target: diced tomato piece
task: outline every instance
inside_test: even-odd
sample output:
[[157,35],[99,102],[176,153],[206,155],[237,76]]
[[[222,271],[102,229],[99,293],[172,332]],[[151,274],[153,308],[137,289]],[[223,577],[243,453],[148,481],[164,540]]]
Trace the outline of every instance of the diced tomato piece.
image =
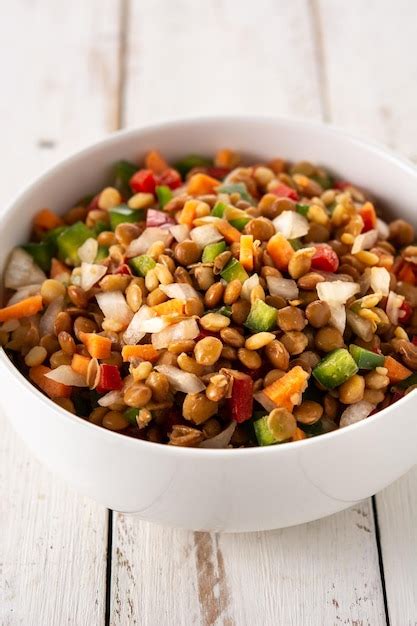
[[241,372],[233,371],[233,382],[231,396],[227,402],[230,413],[230,417],[238,423],[243,423],[252,417],[253,411],[253,382],[250,376]]
[[204,171],[210,176],[216,179],[221,180],[222,180],[230,173],[231,169],[226,167],[218,167],[214,166],[212,167],[207,167]]
[[329,245],[325,244],[319,244],[314,247],[316,247],[316,251],[311,260],[311,267],[312,269],[335,273],[339,266],[339,259],[336,253]]
[[352,183],[347,181],[340,180],[335,182],[334,187],[336,189],[343,191],[352,186]]
[[282,183],[277,186],[271,190],[271,193],[278,196],[279,197],[283,197],[291,199],[295,201],[299,200],[299,196],[296,190]]
[[359,213],[364,223],[363,227],[362,232],[366,232],[373,229],[377,227],[377,217],[374,206],[370,202],[366,202],[360,210]]
[[413,309],[409,303],[405,300],[400,308],[399,315],[399,320],[400,324],[404,325],[405,324],[409,321],[413,313]]
[[141,169],[136,172],[130,179],[129,184],[133,192],[139,193],[138,192],[153,193],[155,192],[155,188],[157,184],[157,180],[153,171],[148,169]]
[[171,189],[175,189],[181,186],[182,182],[181,177],[178,171],[174,169],[169,168],[157,176],[157,185],[163,185],[167,186]]
[[401,266],[397,273],[397,278],[401,281],[406,282],[412,285],[416,285],[416,275],[413,264],[408,262],[404,262]]
[[100,364],[100,378],[99,383],[96,389],[98,393],[103,393],[114,390],[119,390],[123,385],[119,370],[117,366],[108,364]]

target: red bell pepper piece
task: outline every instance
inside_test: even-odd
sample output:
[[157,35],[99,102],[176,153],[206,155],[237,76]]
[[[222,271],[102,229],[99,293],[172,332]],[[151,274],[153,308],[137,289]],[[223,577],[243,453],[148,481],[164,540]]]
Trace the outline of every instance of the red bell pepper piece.
[[299,200],[299,196],[296,190],[282,183],[277,186],[271,190],[271,193],[278,196],[279,197],[283,197],[291,199],[295,201]]
[[153,209],[148,209],[146,217],[146,227],[153,227],[168,228],[176,223],[175,219],[168,214],[162,211]]
[[343,191],[352,186],[352,182],[340,180],[335,182],[334,187],[336,189]]
[[416,275],[413,264],[404,261],[397,273],[397,278],[401,281],[406,282],[412,285],[416,285]]
[[336,253],[329,245],[325,244],[319,244],[315,246],[316,251],[311,260],[311,267],[312,269],[335,273],[339,266],[339,259]]
[[119,370],[117,366],[108,364],[100,364],[100,378],[99,383],[96,388],[98,393],[103,393],[114,390],[119,390],[123,385]]
[[405,324],[409,321],[413,313],[413,309],[409,303],[405,300],[404,301],[399,312],[399,320],[400,324],[404,325]]
[[175,189],[181,186],[182,182],[181,177],[178,171],[170,168],[157,175],[157,185],[163,185],[167,186],[171,189]]
[[362,218],[364,225],[362,230],[362,234],[363,233],[376,228],[377,226],[377,216],[374,208],[372,204],[368,202],[360,209],[359,213]]
[[149,169],[141,169],[136,172],[130,179],[129,184],[133,192],[137,193],[140,192],[150,193],[154,194],[157,183],[158,185],[157,179],[153,171]]
[[252,378],[248,375],[238,371],[233,371],[233,382],[231,396],[227,402],[230,413],[230,418],[239,423],[243,423],[252,417],[253,411],[253,383]]
[[211,166],[204,169],[205,173],[209,176],[216,179],[221,180],[222,180],[230,173],[231,169],[226,167],[221,167]]

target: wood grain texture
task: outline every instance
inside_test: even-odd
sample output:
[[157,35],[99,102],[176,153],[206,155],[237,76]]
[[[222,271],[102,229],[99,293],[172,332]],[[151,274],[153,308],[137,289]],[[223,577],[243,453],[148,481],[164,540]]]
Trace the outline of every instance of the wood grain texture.
[[[322,521],[276,532],[238,535],[220,535],[164,529],[144,523],[134,517],[114,514],[111,608],[111,623],[118,626],[129,623],[144,626],[196,625],[209,626],[269,626],[273,624],[382,626],[386,624],[371,504],[366,503]],[[249,4],[226,0],[206,4],[204,8],[204,28],[200,28],[201,6],[191,0],[180,0],[173,11],[167,11],[163,0],[130,2],[126,24],[124,125],[134,125],[176,116],[222,112],[278,114],[318,119],[325,117],[326,105],[320,82],[323,78],[319,65],[322,51],[316,12],[309,2],[299,0],[286,4],[263,0]]]
[[[2,202],[18,191],[19,187],[60,157],[114,128],[118,117],[119,36],[118,3],[106,0],[85,3],[79,0],[67,4],[41,0],[31,2],[17,0],[3,7],[0,23],[1,56],[0,69],[3,85],[0,101],[0,132],[3,144],[2,173]],[[104,623],[107,531],[107,512],[93,502],[80,497],[42,468],[17,439],[2,416],[0,422],[0,623],[4,626],[52,626],[66,624],[77,626],[97,626]],[[8,389],[0,388],[2,394]]]
[[[415,30],[417,6],[412,0],[387,0],[362,2],[354,0],[349,3],[329,0],[318,0],[323,36],[322,44],[325,54],[325,73],[332,120],[368,137],[379,140],[413,160],[417,159],[417,119],[415,113],[417,106],[417,93],[415,89],[415,80],[417,76],[417,45]],[[391,626],[413,626],[417,624],[417,569],[415,555],[417,551],[417,469],[413,471],[376,496],[388,610]]]

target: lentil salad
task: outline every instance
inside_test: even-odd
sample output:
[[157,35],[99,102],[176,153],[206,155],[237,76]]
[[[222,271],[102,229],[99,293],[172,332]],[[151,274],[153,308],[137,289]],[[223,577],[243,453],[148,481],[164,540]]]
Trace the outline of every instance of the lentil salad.
[[277,444],[312,437],[367,418],[412,390],[417,382],[417,254],[413,227],[402,219],[386,224],[376,213],[375,204],[350,182],[334,181],[325,169],[304,161],[290,165],[281,159],[242,166],[239,154],[224,148],[211,159],[191,154],[172,166],[155,150],[147,154],[143,168],[124,160],[115,164],[112,185],[79,202],[61,217],[45,208],[35,216],[31,241],[12,252],[4,277],[7,304],[0,312],[0,342],[17,367],[44,393],[60,406],[102,427],[135,437],[172,445],[221,448]]

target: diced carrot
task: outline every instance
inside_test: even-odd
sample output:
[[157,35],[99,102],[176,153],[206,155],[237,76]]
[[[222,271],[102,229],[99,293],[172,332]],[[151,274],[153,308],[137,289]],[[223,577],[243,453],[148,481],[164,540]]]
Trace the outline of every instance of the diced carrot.
[[214,162],[216,167],[223,167],[232,169],[238,165],[240,160],[239,155],[235,152],[227,148],[223,148],[225,149],[221,149],[216,153]]
[[190,177],[187,184],[187,193],[191,195],[200,195],[213,193],[214,191],[221,183],[220,181],[206,174],[202,173],[197,173]]
[[4,322],[13,319],[20,319],[34,315],[40,311],[43,307],[42,297],[39,295],[35,295],[22,300],[12,305],[0,309],[0,322]]
[[110,357],[112,343],[110,338],[94,333],[88,333],[80,332],[80,338],[82,342],[86,347],[89,353],[92,358],[102,359],[106,359]]
[[159,174],[163,172],[169,168],[169,164],[167,162],[160,153],[160,152],[156,150],[152,150],[145,156],[145,168],[153,171],[154,173]]
[[72,392],[72,387],[55,381],[45,376],[53,370],[45,365],[39,365],[29,369],[29,378],[47,395],[51,398],[69,398]]
[[295,404],[300,403],[301,395],[307,386],[307,382],[309,375],[299,366],[295,366],[282,377],[271,384],[264,389],[263,392],[277,407],[282,407],[292,411]]
[[251,271],[253,270],[253,235],[241,235],[240,240],[240,251],[239,260],[241,264],[246,270]]
[[50,210],[45,208],[40,211],[36,214],[33,222],[34,226],[44,230],[50,230],[55,228],[64,224],[63,220],[53,212]]
[[145,361],[155,362],[158,358],[159,354],[152,344],[140,344],[138,345],[127,345],[123,346],[122,351],[122,355],[123,361],[129,361],[130,359],[137,358],[143,359]]
[[389,378],[391,383],[396,383],[401,381],[405,379],[413,373],[407,368],[391,356],[385,356],[384,367],[388,370],[387,374]]
[[223,236],[227,243],[239,242],[242,236],[239,230],[234,227],[228,222],[226,220],[220,219],[214,223],[214,224],[218,230]]
[[91,358],[87,356],[82,355],[75,353],[72,358],[71,366],[74,371],[82,375],[86,376],[88,368]]
[[288,265],[290,260],[294,254],[294,250],[291,245],[285,237],[281,233],[277,233],[272,236],[267,245],[267,251],[271,257],[277,269],[282,270],[288,270]]
[[362,218],[364,223],[363,232],[366,232],[375,228],[377,224],[377,217],[375,209],[372,203],[366,202],[362,207],[359,212],[359,213]]
[[408,283],[412,285],[416,285],[416,276],[413,270],[411,263],[405,262],[398,272],[397,274],[397,278],[401,281],[407,282]]
[[70,274],[70,270],[69,267],[57,259],[52,257],[50,275],[51,278],[55,278],[60,275],[65,273]]
[[295,433],[292,438],[292,441],[297,441],[302,440],[306,438],[306,434],[304,431],[297,427]]
[[188,225],[186,226],[192,227],[192,224],[195,217],[196,210],[197,204],[198,206],[198,201],[194,200],[190,200],[184,203],[183,209],[182,209],[178,218],[178,223]]
[[184,304],[182,300],[174,298],[165,302],[155,305],[151,307],[158,315],[169,315],[173,314],[178,315],[182,315],[184,310]]

